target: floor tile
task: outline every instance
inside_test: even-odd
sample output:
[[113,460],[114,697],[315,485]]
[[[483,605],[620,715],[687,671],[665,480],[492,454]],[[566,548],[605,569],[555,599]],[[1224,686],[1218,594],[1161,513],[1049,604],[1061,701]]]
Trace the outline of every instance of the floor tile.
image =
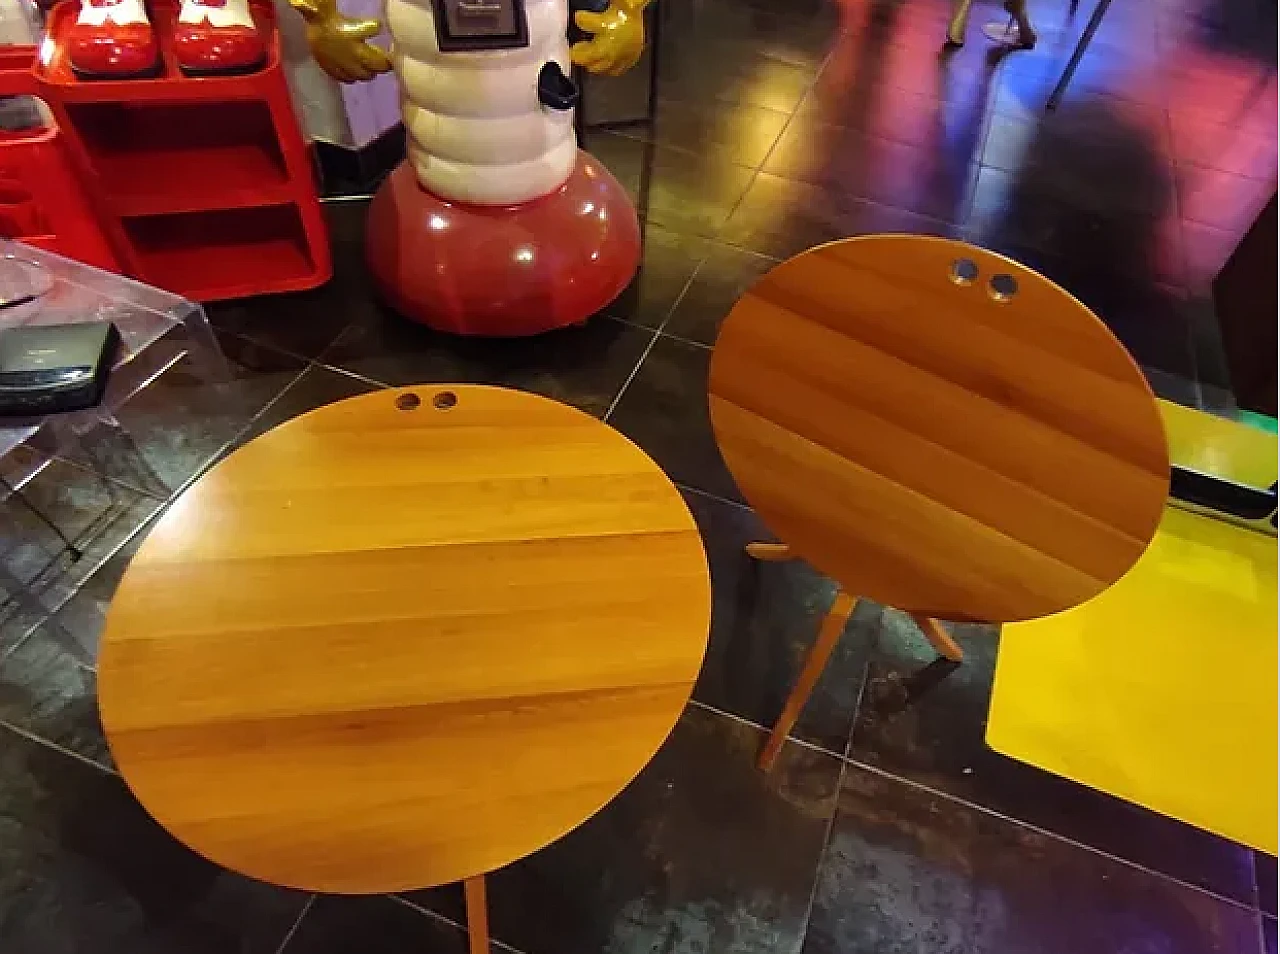
[[887,610],[848,751],[852,759],[975,803],[1142,866],[1250,905],[1254,891],[1251,853],[1238,845],[995,753],[985,743],[985,727],[999,637],[989,627],[963,626],[952,629],[967,656],[955,670],[940,664],[907,617]]
[[1181,163],[1231,173],[1274,183],[1277,167],[1277,156],[1274,133],[1268,136],[1249,128],[1231,124],[1203,122],[1180,113],[1172,113],[1171,118],[1171,130],[1174,154]]
[[133,799],[121,779],[0,728],[0,890],[0,939],[6,954],[274,954],[306,901],[305,895],[242,878],[218,868],[182,847],[162,830]]
[[1021,193],[1027,196],[1054,196],[1103,217],[1118,208],[1153,221],[1174,208],[1173,170],[1159,137],[1149,129],[1131,122],[1108,108],[1095,103],[1081,106],[1065,106],[1049,119],[1026,120],[995,116],[983,154],[984,163],[1013,173]]
[[858,75],[843,76],[833,73],[833,64],[828,66],[799,108],[797,118],[860,131],[872,136],[922,148],[931,148],[936,145],[953,155],[957,152],[956,142],[972,138],[980,144],[986,102],[949,102],[932,95],[870,86]]
[[98,717],[95,674],[82,663],[80,653],[54,636],[47,626],[41,625],[0,660],[0,721],[20,728],[104,766],[113,765]]
[[322,357],[326,364],[390,386],[440,382],[494,384],[531,391],[568,403],[598,415],[604,415],[653,338],[651,332],[607,318],[595,318],[583,325],[528,338],[514,339],[465,338],[437,332],[385,311],[350,327]]
[[[1000,61],[1000,54],[987,55],[985,40],[975,38],[975,42],[959,50],[944,47],[947,15],[937,16],[905,4],[877,3],[849,15],[851,28],[842,34],[812,89],[816,97],[832,105],[842,101],[856,113],[862,104],[880,96],[891,99],[900,91],[948,103],[981,105]],[[981,22],[979,10],[974,10],[973,34],[977,34]]]
[[[773,538],[752,511],[687,491],[684,497],[697,521],[707,553],[712,577],[713,607],[711,638],[694,696],[698,701],[771,729],[815,640],[821,622],[835,595],[835,585],[802,562],[758,563],[744,553],[745,544]],[[865,601],[856,611],[791,735],[843,755],[857,708],[881,613],[880,607]]]
[[[83,648],[81,659],[89,665],[95,665],[102,631],[111,601],[129,564],[168,505],[155,510],[135,532],[93,570],[71,596],[52,617],[52,621]],[[46,637],[53,636],[46,629]]]
[[721,149],[694,154],[603,131],[592,131],[587,134],[587,147],[610,171],[630,193],[642,219],[673,230],[709,237],[716,234],[744,194],[754,174],[753,169],[734,163]]
[[1274,177],[1267,182],[1200,166],[1180,166],[1176,176],[1179,211],[1184,220],[1230,232],[1238,237],[1242,237],[1271,197],[1276,193],[1276,182]]
[[787,746],[772,774],[758,772],[753,759],[763,734],[750,726],[698,708],[688,709],[654,760],[620,796],[587,823],[549,847],[488,877],[490,924],[494,936],[529,954],[654,951],[690,954],[768,954],[799,949],[816,868],[834,803],[840,768],[837,758],[794,744]]
[[[49,612],[64,604],[91,573],[162,505],[160,500],[61,460],[55,460],[18,491],[0,503],[0,524],[5,527],[0,539],[0,561]],[[41,618],[9,601],[0,608],[0,657]]]
[[696,102],[663,98],[658,101],[654,126],[644,124],[630,128],[623,134],[652,141],[664,146],[697,153],[713,152],[732,162],[751,167],[758,167],[770,152],[790,117],[789,113],[752,105]]
[[714,344],[721,323],[738,300],[765,274],[777,264],[776,260],[748,251],[718,244],[710,245],[706,259],[701,264],[672,313],[664,330],[671,334],[709,345]]
[[875,952],[930,951],[939,954],[1076,954],[1086,951],[1158,951],[1164,954],[1250,954],[1258,949],[1257,917],[1252,912],[1065,842],[892,779],[850,766],[845,773],[832,838],[824,856],[803,954],[871,954]]
[[963,221],[980,141],[981,116],[957,135],[925,148],[879,139],[846,127],[829,125],[798,118],[788,128],[763,168],[766,173],[795,179],[932,218],[952,222]]
[[739,500],[737,488],[724,465],[715,443],[710,424],[706,391],[710,350],[661,335],[618,401],[608,421],[647,452],[673,480],[719,496]]
[[327,202],[323,207],[331,241],[334,276],[324,285],[311,291],[263,296],[207,305],[206,310],[213,325],[257,342],[309,359],[317,357],[349,324],[368,314],[376,305],[364,257],[364,225],[368,207],[368,201]]
[[1175,220],[1168,224],[1138,211],[1083,205],[1045,188],[1041,182],[985,167],[979,174],[967,235],[973,243],[1001,252],[1036,268],[1085,302],[1125,340],[1139,362],[1176,374],[1192,373],[1185,326],[1177,311],[1176,298],[1185,277],[1182,268],[1182,233]]
[[[1159,61],[1153,33],[1137,40],[1139,51],[1132,55],[1112,38],[1099,42],[1085,53],[1069,81],[1062,105],[1096,99],[1120,100],[1137,105],[1165,108],[1171,99],[1163,65]],[[1029,90],[1034,89],[1039,109],[1047,106],[1049,95],[1063,74],[1079,32],[1072,31],[1060,35],[1058,44],[1054,44],[1052,34],[1029,55],[1012,53],[1002,63],[1003,80],[1013,80],[1013,85]]]
[[1185,294],[1179,289],[1166,286],[1157,280],[1152,264],[1126,271],[1123,261],[1111,260],[1084,248],[1077,248],[1075,254],[1050,253],[1016,243],[1004,243],[998,230],[994,236],[972,236],[975,243],[1006,255],[1037,271],[1065,289],[1091,309],[1113,332],[1139,364],[1187,380],[1196,380],[1196,365],[1188,324]]
[[645,221],[642,225],[643,255],[639,271],[632,282],[615,301],[603,310],[607,314],[645,327],[656,328],[661,327],[706,255],[711,243],[703,239],[681,234]]
[[378,385],[344,372],[313,364],[308,369],[257,416],[246,430],[238,435],[237,442],[242,444],[300,415],[332,403],[378,390]]
[[[1275,31],[1273,9],[1270,29],[1250,37],[1252,42],[1265,44],[1259,52],[1263,57],[1239,56],[1219,46],[1184,47],[1169,57],[1166,69],[1170,110],[1191,117],[1235,125],[1258,109],[1264,113],[1269,112],[1273,129],[1276,117],[1276,65],[1274,44],[1268,42]],[[1202,11],[1202,20],[1214,18],[1215,12]],[[1257,9],[1266,5],[1241,5],[1240,9],[1249,6]]]
[[696,4],[671,4],[659,10],[663,13],[662,34],[664,53],[675,56],[685,53],[697,53],[712,44],[728,45],[723,55],[729,61],[742,61],[757,56],[801,67],[817,68],[826,57],[838,26],[838,12],[823,0],[786,3],[735,2],[731,0],[704,0]]
[[788,113],[793,111],[804,97],[814,78],[814,69],[773,58],[753,50],[749,41],[709,44],[669,54],[664,61],[659,79],[659,89],[662,96],[694,102],[711,102],[738,103]]
[[[147,491],[164,495],[178,489],[210,463],[251,420],[301,374],[307,365],[302,359],[224,332],[218,337],[228,364],[228,376],[221,380],[209,376],[189,354],[178,361],[116,412],[119,429],[99,428],[82,440],[87,465]],[[187,345],[178,337],[155,346],[154,350],[180,352]]]
[[1243,234],[1185,220],[1180,224],[1187,264],[1187,289],[1192,294],[1205,294],[1216,276],[1237,246]]
[[317,896],[281,954],[424,954],[465,954],[468,948],[464,931],[439,918],[416,910],[405,904],[385,896],[355,897]]
[[[1035,121],[1045,115],[1050,96],[1059,78],[1059,72],[1038,70],[1024,71],[1016,68],[1016,57],[1011,55],[1005,59],[1006,65],[1013,64],[1015,68],[1001,71],[993,81],[990,102],[992,112]],[[1082,70],[1071,82],[1063,94],[1059,109],[1075,106],[1100,106],[1119,114],[1137,114],[1147,119],[1165,110],[1165,96],[1152,94],[1149,77],[1145,77],[1142,87],[1129,88],[1114,83],[1094,82],[1089,70]],[[1152,125],[1148,120],[1142,125]]]
[[822,243],[853,235],[892,232],[948,235],[957,231],[953,225],[903,210],[852,197],[841,192],[762,173],[757,177],[719,236],[723,241],[778,259],[785,259]]
[[[1055,112],[1031,118],[995,114],[992,118],[981,155],[982,164],[1025,176],[1033,175],[1054,191],[1090,207],[1134,209],[1155,218],[1173,208],[1173,175],[1166,128],[1167,118],[1163,110],[1148,114],[1120,109],[1096,100],[1080,105],[1067,104]],[[1104,169],[1113,171],[1111,176],[1098,175]],[[1146,177],[1134,182],[1130,173]]]

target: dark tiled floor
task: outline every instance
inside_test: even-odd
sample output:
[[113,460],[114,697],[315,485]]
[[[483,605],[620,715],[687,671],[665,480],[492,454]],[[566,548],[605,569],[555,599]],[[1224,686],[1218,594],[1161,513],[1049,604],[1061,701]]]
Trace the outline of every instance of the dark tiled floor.
[[[624,295],[587,326],[521,343],[459,341],[403,323],[372,300],[362,261],[364,202],[329,204],[337,275],[323,290],[211,307],[233,374],[215,381],[185,357],[120,413],[121,429],[87,435],[77,462],[54,461],[0,505],[5,565],[37,585],[49,619],[0,610],[0,950],[5,954],[463,952],[459,893],[447,887],[401,899],[307,898],[213,870],[154,827],[116,776],[96,716],[91,660],[106,609],[132,552],[173,494],[234,447],[296,414],[367,389],[429,379],[503,383],[553,396],[604,417],[639,443],[680,483],[705,538],[714,580],[714,628],[694,700],[658,757],[610,807],[561,842],[493,876],[490,887],[496,949],[534,954],[764,952],[1276,952],[1276,860],[993,754],[982,741],[999,634],[970,626],[956,632],[969,654],[961,668],[936,665],[904,617],[868,603],[858,608],[774,775],[757,774],[751,760],[798,670],[833,587],[803,564],[752,565],[741,546],[769,532],[743,504],[711,440],[704,397],[710,345],[736,297],[780,258],[841,236],[893,229],[968,238],[1024,260],[1080,296],[1123,338],[1162,395],[1227,413],[1233,406],[1207,283],[1276,182],[1275,8],[1245,0],[1130,0],[1115,4],[1058,113],[1041,107],[1092,5],[1031,0],[1043,38],[1035,51],[992,56],[976,31],[998,8],[979,3],[966,47],[940,56],[945,0],[658,0],[665,21],[657,125],[591,131],[588,143],[634,195],[646,227],[643,269]],[[644,69],[616,81],[590,81],[587,115],[599,121],[644,113]],[[6,479],[44,464],[37,455],[3,464]],[[81,552],[78,558],[30,509],[47,515]],[[65,631],[86,647],[79,657],[59,637]]]

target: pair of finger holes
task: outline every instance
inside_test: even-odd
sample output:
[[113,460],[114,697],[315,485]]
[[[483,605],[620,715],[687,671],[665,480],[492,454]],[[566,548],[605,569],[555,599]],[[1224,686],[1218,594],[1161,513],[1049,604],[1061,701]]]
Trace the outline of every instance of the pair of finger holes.
[[[1016,295],[1018,288],[1015,278],[1008,273],[998,273],[991,278],[988,284],[988,293],[993,300],[999,302],[1007,302]],[[966,287],[972,285],[978,280],[980,273],[977,263],[967,257],[953,261],[950,270],[950,278],[955,284]]]
[[[438,410],[447,410],[456,406],[458,400],[456,393],[449,391],[442,391],[435,394],[432,398],[432,405]],[[422,400],[416,393],[409,392],[396,396],[395,403],[396,408],[403,411],[411,411],[421,406]]]

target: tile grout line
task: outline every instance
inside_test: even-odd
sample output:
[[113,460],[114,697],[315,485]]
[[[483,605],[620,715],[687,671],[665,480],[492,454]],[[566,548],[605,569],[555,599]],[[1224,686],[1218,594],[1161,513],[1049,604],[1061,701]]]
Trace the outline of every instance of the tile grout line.
[[[656,328],[651,329],[653,336],[628,376],[614,397],[602,418],[602,422],[607,423],[660,337],[664,328],[683,300],[689,289],[707,261],[705,256],[695,268],[668,309],[662,320]],[[613,320],[622,321],[623,319],[614,318]],[[606,313],[603,317],[612,317]],[[638,268],[637,275],[641,274]]]
[[[168,506],[172,498],[162,500],[148,494],[141,494],[149,499],[157,501],[159,505],[125,537],[114,546],[91,568],[84,578],[66,597],[51,607],[46,603],[41,604],[47,611],[46,615],[36,621],[7,649],[0,653],[0,663],[10,657],[48,623],[55,622],[54,617],[72,601],[84,587],[85,583],[122,550],[146,527],[153,522],[160,510]],[[96,672],[96,666],[67,654],[75,665],[90,672]]]
[[1169,146],[1168,162],[1171,174],[1170,195],[1172,213],[1176,219],[1178,267],[1184,293],[1183,299],[1186,336],[1186,346],[1191,363],[1193,394],[1197,409],[1203,410],[1205,406],[1201,377],[1200,360],[1191,327],[1190,319],[1186,317],[1189,311],[1188,303],[1191,297],[1190,280],[1190,262],[1186,224],[1178,182],[1180,167],[1173,153],[1175,140],[1171,110],[1167,101],[1161,107],[1166,139]]
[[[215,460],[229,448],[236,446],[243,436],[249,432],[257,422],[289,392],[294,388],[314,365],[314,361],[307,359],[302,359],[305,363],[300,371],[266,404],[250,417],[248,421],[232,435],[231,439],[210,459]],[[203,474],[208,468],[208,464],[199,472]],[[174,494],[171,500],[175,499],[180,491]],[[267,346],[258,344],[259,346],[273,348],[273,346]],[[185,483],[182,490],[185,490],[187,485]]]
[[[732,721],[751,728],[766,735],[770,732],[768,728],[744,717],[690,697],[689,704],[708,712],[728,719]],[[787,741],[821,754],[843,761],[843,757],[838,753],[824,747],[819,744],[788,734]]]
[[1244,911],[1261,913],[1257,907],[1122,857],[988,807],[968,799],[954,795],[915,780],[897,775],[892,772],[855,758],[847,757],[843,760],[850,765],[875,775],[963,806],[970,809],[1049,838],[1167,882],[1210,897]]
[[652,337],[634,366],[614,397],[601,419],[602,422],[607,423],[627,390],[652,350],[660,335],[657,330],[651,330]]
[[310,368],[326,371],[347,377],[351,377],[380,389],[390,389],[397,386],[376,379],[364,374],[347,369],[337,365],[327,363],[317,358],[310,361]]
[[750,505],[721,496],[680,481],[673,480],[672,482],[677,488],[685,490],[718,503],[728,505],[747,512],[754,513],[753,509]]
[[[834,805],[824,837],[808,905],[803,922],[804,926],[800,939],[802,944],[807,937],[810,925],[826,853],[830,845],[840,807],[840,799],[847,770],[851,762],[848,756],[862,703],[869,683],[871,665],[869,657],[862,667],[862,678],[853,708],[853,713],[849,734],[846,740],[845,751],[841,759],[841,767],[838,777]],[[871,647],[873,654],[878,645],[880,628],[877,627],[874,643]]]
[[834,46],[822,59],[812,78],[805,87],[803,94],[790,112],[786,121],[780,129],[776,138],[754,169],[744,189],[727,213],[723,221],[716,229],[712,238],[717,241],[741,206],[759,179],[770,159],[797,118],[801,107],[811,94],[835,54]]
[[119,772],[69,748],[63,746],[36,734],[30,730],[21,727],[4,720],[0,720],[0,730],[7,730],[31,742],[38,744],[62,755],[71,758],[94,768],[101,772],[121,779]]
[[810,928],[818,890],[824,867],[825,857],[831,842],[840,808],[840,798],[848,763],[842,758],[837,778],[831,814],[828,819],[815,869],[813,882],[802,922],[802,928],[798,941],[802,949]]
[[[440,913],[425,907],[398,894],[393,893],[385,896],[423,916],[430,918],[448,925],[460,931],[469,939],[469,932],[467,927]],[[490,925],[490,943],[513,954],[526,954],[522,950],[495,937],[492,932],[492,925]]]
[[[705,237],[719,242],[719,236],[738,209],[757,180],[761,171],[796,117],[800,105],[813,89],[835,51],[829,51],[823,59],[796,106],[791,111],[773,143],[759,164],[752,169],[751,177],[719,226],[715,228],[713,235]],[[667,324],[708,259],[703,258],[655,331],[652,339],[634,368],[612,401],[602,420],[607,423],[627,390],[655,345]],[[657,223],[653,223],[672,231],[677,231]],[[659,148],[655,142],[653,148]]]
[[316,899],[316,894],[312,893],[308,898],[291,926],[278,946],[275,950],[275,954],[283,954],[301,925],[305,917],[311,909]]

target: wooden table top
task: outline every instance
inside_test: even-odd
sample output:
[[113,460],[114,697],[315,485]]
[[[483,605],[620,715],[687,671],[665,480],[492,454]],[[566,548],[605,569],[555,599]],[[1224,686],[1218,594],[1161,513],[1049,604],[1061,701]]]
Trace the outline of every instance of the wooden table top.
[[775,268],[741,299],[724,323],[712,357],[709,386],[711,419],[721,453],[746,498],[783,542],[850,592],[911,612],[944,619],[1004,622],[1044,616],[1086,601],[1120,577],[1141,555],[1157,528],[1169,483],[1168,453],[1156,402],[1138,367],[1115,337],[1088,309],[1052,282],[1002,256],[946,239],[890,235],[843,240],[811,250]]
[[688,700],[704,654],[710,619],[709,573],[698,530],[679,493],[656,465],[626,438],[585,413],[531,394],[478,386],[422,385],[343,400],[293,420],[248,443],[202,477],[165,513],[128,568],[109,613],[98,668],[100,714],[115,762],[144,807],[179,840],[225,867],[273,883],[322,892],[373,893],[424,887],[483,874],[547,845],[598,811],[640,771],[664,740]]

